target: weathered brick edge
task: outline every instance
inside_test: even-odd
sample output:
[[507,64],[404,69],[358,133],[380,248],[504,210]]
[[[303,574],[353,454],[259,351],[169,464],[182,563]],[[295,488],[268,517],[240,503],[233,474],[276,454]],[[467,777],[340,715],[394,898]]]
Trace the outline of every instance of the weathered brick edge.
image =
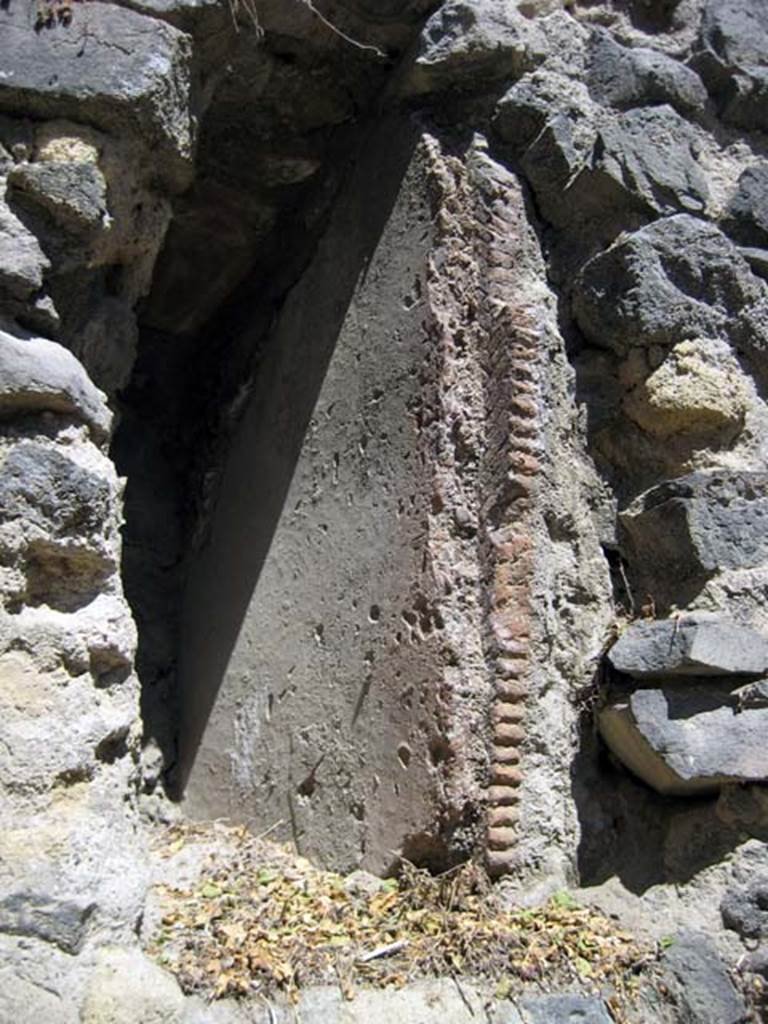
[[475,483],[479,526],[477,544],[484,637],[487,744],[482,790],[486,805],[484,853],[489,872],[498,875],[514,870],[520,859],[518,837],[526,708],[531,678],[531,637],[534,621],[531,596],[535,569],[535,495],[543,449],[541,419],[544,340],[541,314],[530,291],[530,251],[532,239],[519,180],[485,154],[481,143],[462,161],[442,155],[434,140],[431,145],[434,180],[440,184],[441,287],[432,289],[432,301],[443,308],[443,322],[461,333],[464,345],[472,346],[482,381],[483,455]]
[[514,178],[490,160],[483,160],[474,213],[480,226],[485,344],[487,440],[483,514],[487,626],[486,653],[493,680],[490,775],[487,797],[487,867],[492,874],[508,873],[518,865],[518,836],[526,707],[530,689],[532,612],[531,592],[535,563],[534,534],[531,523],[542,448],[540,417],[541,402],[540,317],[526,304],[525,273],[520,271],[528,229],[521,188]]

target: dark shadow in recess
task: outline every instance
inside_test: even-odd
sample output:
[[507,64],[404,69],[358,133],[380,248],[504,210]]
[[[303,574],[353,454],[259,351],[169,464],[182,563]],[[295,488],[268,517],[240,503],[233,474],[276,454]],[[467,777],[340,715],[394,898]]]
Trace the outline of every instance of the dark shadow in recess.
[[657,884],[683,884],[708,867],[723,861],[745,838],[743,828],[723,822],[716,812],[718,796],[686,797],[662,797],[632,775],[615,760],[597,733],[590,713],[585,713],[580,724],[579,750],[571,768],[571,786],[580,824],[580,839],[577,852],[577,867],[581,886],[596,886],[616,876],[630,892],[639,895]]
[[364,272],[391,212],[420,134],[418,127],[409,118],[380,119],[371,130],[363,133],[350,175],[314,259],[301,280],[304,302],[288,344],[279,323],[266,345],[250,405],[243,418],[230,451],[209,533],[192,562],[183,606],[179,659],[180,759],[174,795],[180,796],[193,768],[200,743],[281,516],[311,416],[357,283]]

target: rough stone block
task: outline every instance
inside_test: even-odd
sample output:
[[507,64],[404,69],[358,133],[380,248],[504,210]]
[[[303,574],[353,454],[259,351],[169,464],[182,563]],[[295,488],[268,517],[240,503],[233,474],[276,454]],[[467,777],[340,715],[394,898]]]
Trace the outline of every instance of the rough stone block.
[[10,895],[0,900],[0,932],[34,938],[56,945],[66,953],[77,954],[84,942],[88,920],[95,908],[92,902],[55,898],[28,891],[22,891]]
[[184,997],[175,979],[137,949],[106,948],[100,951],[95,969],[91,976],[81,1015],[82,1024],[180,1024],[184,1007]]
[[741,430],[750,402],[752,391],[750,382],[727,342],[708,338],[681,341],[671,349],[658,367],[626,394],[622,401],[623,412],[651,436],[663,438],[684,434],[704,435],[708,438],[732,438]]
[[683,214],[663,218],[619,240],[588,262],[574,284],[573,307],[578,324],[587,337],[596,344],[624,354],[634,346],[673,345],[685,339],[705,337],[725,339],[748,353],[760,353],[768,349],[768,291],[764,282],[753,274],[748,263],[716,226]]
[[657,485],[640,495],[620,516],[620,538],[622,550],[636,582],[638,593],[650,593],[656,601],[684,606],[692,585],[700,585],[719,570],[757,567],[768,561],[768,474],[763,472],[718,471],[698,472]]
[[762,675],[768,668],[768,641],[756,631],[715,615],[694,613],[682,615],[679,619],[634,622],[607,654],[613,668],[637,679],[657,679],[678,676],[714,676],[732,674]]
[[726,121],[744,128],[765,130],[768,120],[768,7],[760,0],[731,0],[727,3],[717,0],[708,0],[702,21],[698,47],[692,62],[703,78],[708,89],[719,101],[721,117]]
[[737,992],[711,940],[704,935],[693,932],[685,932],[676,935],[674,943],[664,952],[662,962],[666,970],[669,986],[680,1015],[679,1019],[687,1024],[735,1024],[747,1020],[746,1006]]
[[694,156],[694,134],[689,125],[671,106],[632,110],[601,126],[597,142],[596,157],[589,169],[584,172],[583,185],[593,197],[608,188],[608,196],[613,189],[623,202],[636,203],[657,213],[671,213],[682,211],[701,213],[706,206],[709,191],[706,179]]
[[748,246],[768,246],[768,162],[761,162],[748,167],[740,176],[737,189],[730,202],[723,225],[728,234],[741,243]]
[[0,329],[0,416],[8,416],[17,413],[48,411],[66,414],[86,422],[91,428],[97,440],[101,440],[109,433],[112,418],[104,396],[91,382],[79,361],[64,347],[50,340],[31,336],[18,337]]
[[11,196],[18,194],[45,210],[62,227],[77,232],[94,232],[104,226],[107,207],[106,197],[107,193],[106,183],[99,169],[91,163],[33,163],[14,167],[8,175]]
[[157,160],[158,172],[173,186],[187,184],[194,139],[194,121],[190,105],[191,73],[191,39],[169,24],[114,4],[94,2],[79,10],[69,26],[59,26],[47,31],[35,32],[27,5],[14,2],[0,7],[0,28],[7,57],[0,83],[0,110],[43,118],[62,116],[97,125],[111,132],[127,131],[157,147],[159,154],[166,158]]
[[632,772],[662,794],[675,795],[715,792],[724,784],[739,782],[758,782],[768,780],[768,747],[765,743],[765,731],[768,726],[768,708],[740,709],[727,682],[664,683],[655,688],[642,688],[613,694],[598,716],[601,734],[612,751]]
[[736,932],[744,939],[761,939],[768,935],[768,875],[761,875],[753,878],[745,887],[734,886],[727,891],[721,902],[720,910],[725,927]]
[[401,93],[408,95],[418,95],[450,87],[473,87],[478,79],[516,78],[532,68],[537,54],[544,55],[545,44],[536,23],[520,14],[513,4],[501,4],[488,0],[447,0],[428,20],[419,38],[415,60],[401,82]]
[[15,445],[0,466],[0,522],[15,520],[40,527],[52,536],[61,537],[65,536],[84,541],[103,530],[111,512],[112,500],[111,488],[105,479],[81,467],[54,447],[28,441]]
[[601,113],[584,85],[556,72],[540,69],[524,77],[509,90],[498,103],[494,120],[494,128],[500,139],[520,157],[526,176],[535,190],[538,204],[547,220],[558,226],[568,224],[579,211],[579,205],[570,194],[571,183],[577,180],[579,173],[591,162]]
[[[288,1024],[298,1016],[303,1022],[336,1022],[340,1024],[392,1024],[395,1020],[413,1024],[434,1024],[435,1020],[447,1024],[470,1024],[485,1017],[484,1000],[476,987],[462,980],[460,992],[454,983],[445,978],[415,982],[399,990],[359,989],[353,1001],[345,1000],[337,987],[316,987],[303,993],[296,1007],[281,1006],[274,1011],[279,1024]],[[207,1024],[209,1018],[185,1017],[183,1024]],[[498,1019],[500,1024],[518,1024],[520,1019],[511,1016]]]
[[684,116],[701,113],[706,106],[707,94],[703,83],[694,70],[658,51],[640,47],[632,48],[621,46],[609,32],[603,29],[596,29],[591,40],[591,56],[587,80],[591,94],[599,103],[623,109],[644,105],[669,104]]
[[[546,69],[539,69],[526,75],[511,87],[498,102],[494,118],[494,129],[499,137],[518,152],[524,151],[542,130],[549,119],[563,114],[577,124],[584,124],[585,114],[591,110],[596,114],[597,109],[590,99],[586,87],[581,83]],[[593,145],[594,131],[588,130],[581,148],[586,151]]]
[[6,189],[5,181],[0,180],[0,312],[12,317],[34,305],[36,295],[42,287],[45,273],[50,269],[50,263],[38,240],[9,208],[4,200]]

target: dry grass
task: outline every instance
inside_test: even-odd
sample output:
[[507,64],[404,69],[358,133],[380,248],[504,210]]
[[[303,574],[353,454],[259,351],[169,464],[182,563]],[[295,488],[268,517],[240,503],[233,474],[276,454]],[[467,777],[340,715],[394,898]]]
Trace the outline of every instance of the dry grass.
[[[350,999],[357,985],[401,986],[420,976],[485,978],[500,998],[525,984],[540,982],[544,988],[573,986],[607,995],[617,1021],[655,953],[616,928],[616,923],[575,903],[565,893],[537,909],[502,909],[485,874],[472,864],[435,878],[405,862],[400,880],[361,882],[317,869],[282,848],[253,839],[243,830],[231,830],[237,839],[234,854],[212,868],[191,892],[162,888],[162,924],[149,943],[149,952],[176,975],[183,989],[213,998],[258,994],[270,996],[279,990],[291,997],[308,984],[335,981]],[[193,829],[176,827],[168,837],[168,851],[174,853],[192,838]]]

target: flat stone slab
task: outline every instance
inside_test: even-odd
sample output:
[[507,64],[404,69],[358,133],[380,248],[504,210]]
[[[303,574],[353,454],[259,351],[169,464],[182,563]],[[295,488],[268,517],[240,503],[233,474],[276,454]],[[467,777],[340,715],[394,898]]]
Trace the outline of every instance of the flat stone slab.
[[768,640],[754,630],[718,616],[699,613],[672,619],[634,622],[608,652],[607,657],[613,668],[636,679],[658,679],[681,676],[763,675],[768,669]]
[[69,415],[86,422],[92,430],[97,440],[101,440],[109,433],[112,417],[103,394],[93,385],[82,365],[73,354],[58,343],[43,338],[31,336],[18,337],[0,329],[0,417],[47,411]]
[[681,796],[716,792],[727,783],[764,782],[768,777],[768,745],[765,740],[768,723],[768,707],[741,707],[737,695],[727,682],[692,682],[662,684],[656,688],[643,688],[615,694],[597,716],[601,735],[614,754],[636,775],[661,794]]

